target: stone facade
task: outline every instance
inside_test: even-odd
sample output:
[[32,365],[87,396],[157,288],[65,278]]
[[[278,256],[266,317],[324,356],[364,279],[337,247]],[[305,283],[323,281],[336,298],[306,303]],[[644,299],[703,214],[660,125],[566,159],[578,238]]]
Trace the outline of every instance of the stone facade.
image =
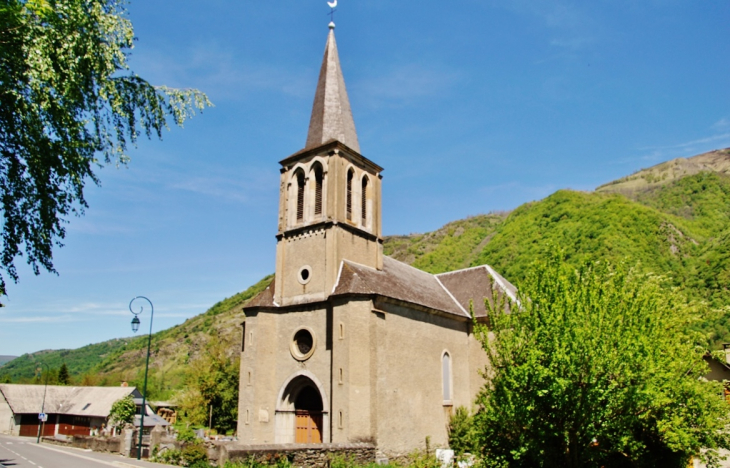
[[260,449],[269,454],[294,447],[297,453],[313,457],[296,465],[309,466],[321,464],[334,448],[366,443],[369,460],[385,457],[397,458],[424,446],[427,437],[434,448],[448,446],[447,426],[453,407],[461,405],[470,407],[483,382],[480,372],[487,366],[486,356],[473,333],[472,311],[477,321],[487,321],[484,303],[503,293],[514,299],[515,288],[487,265],[434,276],[382,255],[381,167],[360,154],[333,34],[330,30],[305,149],[281,161],[281,173],[275,280],[243,309],[246,316],[242,343],[238,438],[247,448],[226,447],[240,459]]

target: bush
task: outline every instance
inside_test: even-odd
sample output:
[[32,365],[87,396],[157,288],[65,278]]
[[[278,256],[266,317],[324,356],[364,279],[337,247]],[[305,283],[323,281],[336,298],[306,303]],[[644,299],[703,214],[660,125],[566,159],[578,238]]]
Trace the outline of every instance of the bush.
[[127,395],[127,396],[114,402],[109,413],[109,421],[111,425],[122,425],[126,423],[132,423],[136,412],[136,406],[131,395]]
[[449,424],[449,446],[454,451],[457,456],[463,455],[465,453],[476,453],[478,450],[478,436],[474,424],[473,417],[465,407],[459,405],[451,417]]
[[[275,454],[273,457],[268,460],[268,463],[264,463],[252,457],[245,461],[232,462],[228,461],[223,465],[223,468],[267,468],[271,467],[280,468],[291,468],[292,465],[289,459],[284,455]],[[334,463],[330,467],[335,468]],[[340,466],[339,468],[344,468],[344,466]]]
[[208,468],[209,466],[207,452],[206,448],[202,444],[194,443],[185,446],[182,450],[182,457],[184,465],[193,468]]
[[[436,457],[433,453],[428,450],[424,452],[422,451],[415,451],[408,455],[408,459],[407,466],[411,468],[441,468],[441,463]],[[427,438],[427,448],[430,444],[430,438]]]
[[150,461],[160,463],[172,465],[176,465],[180,466],[183,460],[181,451],[174,449],[169,449],[157,453],[153,453],[153,455],[150,459]]
[[193,429],[186,425],[181,425],[178,427],[176,427],[177,431],[177,440],[183,442],[195,443],[198,439]]

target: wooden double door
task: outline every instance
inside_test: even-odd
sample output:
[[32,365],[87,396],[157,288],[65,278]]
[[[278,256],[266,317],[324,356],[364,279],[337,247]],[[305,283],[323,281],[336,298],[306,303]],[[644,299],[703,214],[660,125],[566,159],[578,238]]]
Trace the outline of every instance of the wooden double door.
[[319,411],[296,410],[296,429],[295,442],[303,444],[317,444],[322,443],[323,412]]

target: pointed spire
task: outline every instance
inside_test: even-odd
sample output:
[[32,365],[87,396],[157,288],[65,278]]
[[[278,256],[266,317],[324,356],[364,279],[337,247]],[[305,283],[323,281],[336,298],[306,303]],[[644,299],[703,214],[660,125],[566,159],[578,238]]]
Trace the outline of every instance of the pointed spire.
[[329,24],[330,29],[321,68],[312,111],[307,140],[305,148],[311,148],[322,144],[333,139],[337,140],[360,153],[357,135],[338,55],[334,32],[334,23]]

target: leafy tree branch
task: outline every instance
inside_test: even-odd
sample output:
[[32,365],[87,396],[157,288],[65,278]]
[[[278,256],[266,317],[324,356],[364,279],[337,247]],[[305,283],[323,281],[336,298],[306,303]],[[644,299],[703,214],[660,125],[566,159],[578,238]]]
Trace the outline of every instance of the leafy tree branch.
[[[41,268],[53,273],[53,246],[61,246],[69,216],[82,214],[87,206],[83,191],[88,180],[99,185],[94,169],[109,163],[126,164],[128,144],[135,144],[140,135],[160,137],[170,118],[176,126],[211,104],[206,95],[196,89],[177,89],[153,85],[130,71],[127,60],[135,41],[132,24],[127,17],[124,0],[2,0],[0,7],[0,210],[2,214],[2,249],[0,253],[0,266],[11,279],[18,281],[15,258],[22,255],[37,275]],[[5,292],[5,282],[0,276],[0,294]]]

